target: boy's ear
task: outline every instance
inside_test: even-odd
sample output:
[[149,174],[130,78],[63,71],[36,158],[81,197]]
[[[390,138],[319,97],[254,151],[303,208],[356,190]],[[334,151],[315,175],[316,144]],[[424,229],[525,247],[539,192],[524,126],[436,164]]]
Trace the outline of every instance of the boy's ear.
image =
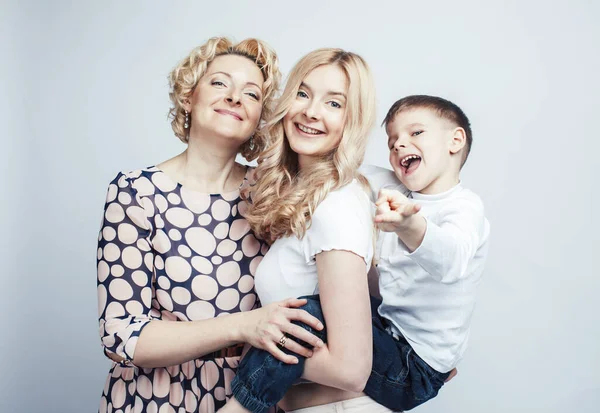
[[458,127],[454,129],[450,143],[449,149],[451,154],[456,154],[465,146],[466,142],[466,134],[463,128]]

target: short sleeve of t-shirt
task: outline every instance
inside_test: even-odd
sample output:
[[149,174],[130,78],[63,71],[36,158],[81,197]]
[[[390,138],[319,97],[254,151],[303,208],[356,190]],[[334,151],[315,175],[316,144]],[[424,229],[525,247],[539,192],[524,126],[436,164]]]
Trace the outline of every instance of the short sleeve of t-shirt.
[[370,266],[373,253],[373,235],[374,231],[373,214],[374,207],[371,203],[368,196],[356,180],[351,183],[337,190],[331,192],[317,207],[312,217],[311,224],[303,241],[306,260],[307,264],[314,264],[316,255],[322,251],[341,250],[350,251],[363,258],[367,266]]

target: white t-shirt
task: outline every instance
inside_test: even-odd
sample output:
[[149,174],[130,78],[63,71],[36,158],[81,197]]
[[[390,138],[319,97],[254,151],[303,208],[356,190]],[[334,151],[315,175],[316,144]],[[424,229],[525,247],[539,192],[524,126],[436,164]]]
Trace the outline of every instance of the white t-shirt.
[[343,250],[352,252],[363,258],[365,263],[365,275],[370,266],[373,253],[373,209],[367,194],[357,180],[353,180],[350,184],[331,192],[327,196],[316,208],[309,227],[302,239],[290,236],[276,240],[258,266],[255,276],[255,289],[263,305],[289,298],[307,295],[318,294],[318,279],[315,256],[322,251]]
[[360,170],[370,181],[375,195],[384,184],[395,184],[417,204],[421,205],[420,213],[427,220],[427,228],[422,244],[411,254],[395,233],[381,232],[377,243],[379,284],[383,304],[379,307],[379,314],[390,321],[394,332],[403,335],[418,355],[438,372],[447,372],[456,366],[462,357],[467,346],[477,287],[481,278],[488,249],[489,224],[484,215],[484,207],[479,197],[460,184],[442,194],[426,195],[408,191],[400,183],[392,171],[368,165]]

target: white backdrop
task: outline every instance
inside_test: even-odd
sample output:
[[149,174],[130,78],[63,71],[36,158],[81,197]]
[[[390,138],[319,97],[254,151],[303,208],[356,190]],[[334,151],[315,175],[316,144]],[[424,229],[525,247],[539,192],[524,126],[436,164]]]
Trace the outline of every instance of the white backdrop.
[[[121,2],[13,1],[0,3],[1,56],[2,220],[0,311],[1,329],[0,412],[95,412],[108,369],[98,339],[95,268],[96,240],[107,185],[117,172],[155,164],[184,150],[167,123],[167,73],[192,48],[214,35],[229,35],[239,40],[253,36],[266,40],[278,51],[285,74],[300,56],[317,47],[336,46],[360,53],[370,63],[377,81],[379,123],[393,101],[407,94],[436,94],[457,102],[473,121],[474,147],[462,180],[483,198],[492,227],[491,250],[474,320],[470,347],[456,377],[437,398],[414,412],[600,412],[600,319],[599,314],[600,274],[593,262],[600,244],[598,218],[592,216],[593,205],[598,206],[598,108],[600,61],[600,3],[586,0],[558,1],[453,2],[443,1],[370,1],[348,2],[307,1]],[[388,165],[384,130],[375,129],[365,162]]]

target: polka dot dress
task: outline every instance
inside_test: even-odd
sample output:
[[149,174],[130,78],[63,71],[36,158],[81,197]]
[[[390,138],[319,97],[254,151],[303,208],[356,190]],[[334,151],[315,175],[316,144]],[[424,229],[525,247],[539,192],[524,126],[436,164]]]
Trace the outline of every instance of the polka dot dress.
[[[189,190],[172,180],[157,167],[118,174],[109,185],[97,255],[98,301],[100,336],[106,354],[119,356],[123,361],[112,366],[102,394],[99,411],[119,413],[148,412],[190,412],[211,413],[222,407],[231,394],[230,384],[238,364],[240,349],[228,349],[226,353],[214,354],[176,366],[150,369],[136,367],[132,363],[138,337],[145,326],[152,320],[190,321],[208,319],[236,312],[252,310],[258,303],[254,289],[254,273],[267,249],[266,245],[255,238],[242,214],[246,205],[239,196],[239,190],[217,195],[201,193]],[[253,171],[250,167],[241,187],[247,185]]]

